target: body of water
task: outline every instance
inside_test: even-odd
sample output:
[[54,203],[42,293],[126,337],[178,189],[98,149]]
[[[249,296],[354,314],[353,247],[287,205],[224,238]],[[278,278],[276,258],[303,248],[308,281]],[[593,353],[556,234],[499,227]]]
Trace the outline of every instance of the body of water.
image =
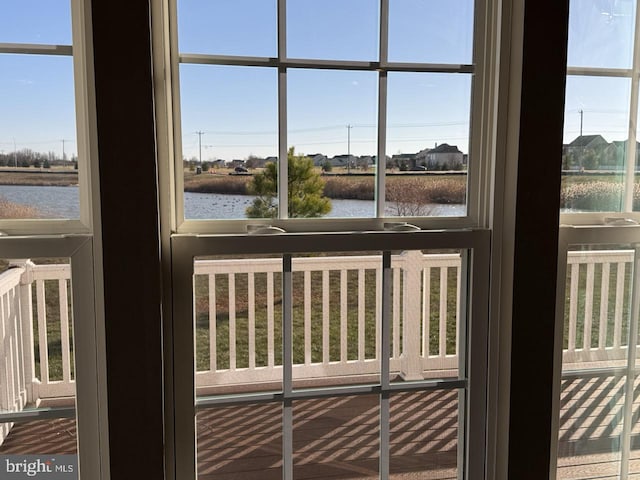
[[[0,196],[11,202],[35,207],[41,212],[43,218],[58,218],[79,219],[79,192],[77,186],[62,187],[58,186],[24,186],[0,185]],[[197,193],[185,192],[185,218],[190,219],[245,219],[245,209],[251,204],[253,197],[244,195],[230,195]],[[331,199],[332,209],[326,218],[369,218],[374,216],[375,206],[373,201]],[[460,216],[465,214],[466,206],[458,204],[452,205],[433,204],[425,206],[424,212],[431,216]],[[391,217],[393,213],[391,208],[387,213]]]

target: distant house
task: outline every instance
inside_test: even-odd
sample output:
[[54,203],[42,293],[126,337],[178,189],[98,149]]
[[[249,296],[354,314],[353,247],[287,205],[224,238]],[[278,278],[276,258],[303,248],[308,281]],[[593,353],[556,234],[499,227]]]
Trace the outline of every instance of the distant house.
[[563,168],[568,169],[584,169],[589,170],[601,168],[601,166],[617,163],[615,150],[611,148],[609,143],[600,135],[582,135],[577,137],[569,145],[563,145]]
[[246,161],[244,166],[247,168],[264,168],[267,162],[268,161],[264,158],[259,157],[255,156],[250,156]]
[[574,151],[580,149],[592,149],[596,150],[607,146],[610,144],[600,135],[582,135],[573,140],[570,144],[566,145],[566,149],[569,151]]
[[369,155],[364,155],[357,158],[356,161],[358,168],[365,169],[369,168],[369,167],[375,163],[374,159],[375,158]]
[[416,166],[416,153],[406,153],[404,154],[396,154],[392,156],[391,161],[391,166],[396,166],[401,169],[410,169]]
[[227,166],[228,168],[243,167],[245,166],[245,160],[234,159],[233,161],[227,162]]
[[342,155],[337,155],[331,158],[330,161],[331,165],[335,167],[346,167],[350,165],[350,167],[355,168],[356,166],[356,161],[357,157],[353,155],[341,154]]
[[304,156],[312,160],[314,166],[318,166],[321,167],[328,159],[326,155],[319,153],[316,153],[312,154],[308,154]]
[[[602,152],[600,165],[600,169],[613,170],[622,170],[627,163],[628,140],[623,141],[612,141]],[[640,143],[636,142],[636,151],[635,155],[636,159],[636,165],[638,165],[640,157]]]
[[456,145],[450,145],[446,143],[443,143],[428,151],[425,156],[426,160],[426,167],[429,169],[437,169],[441,168],[448,169],[455,169],[464,164],[464,154],[460,151]]

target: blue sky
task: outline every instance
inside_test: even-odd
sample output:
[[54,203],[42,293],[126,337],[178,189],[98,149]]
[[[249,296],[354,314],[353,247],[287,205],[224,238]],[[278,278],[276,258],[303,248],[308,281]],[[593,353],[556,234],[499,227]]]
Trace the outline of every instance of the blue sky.
[[[260,68],[181,65],[180,70],[183,143],[185,157],[198,156],[198,131],[202,131],[203,159],[275,155],[277,151],[277,73],[272,69]],[[290,70],[288,76],[288,138],[300,153],[346,154],[347,150],[359,155],[376,153],[377,77],[375,72]],[[0,55],[0,153],[23,148],[61,153],[63,138],[67,155],[75,153],[76,141],[71,59],[63,57],[12,55]],[[472,75],[465,74],[428,74],[394,73],[389,76],[387,154],[410,153],[445,142],[456,145],[467,153]],[[276,53],[276,0],[178,0],[179,48],[181,52],[275,57]],[[328,59],[376,60],[379,52],[378,0],[288,0],[288,56]],[[389,60],[460,64],[472,63],[473,0],[390,0]],[[629,69],[631,62],[635,0],[573,0],[570,24],[569,65]],[[570,77],[567,83],[565,143],[578,136],[582,109],[584,134],[602,133],[608,141],[626,139],[628,127],[629,81],[625,79]],[[0,18],[0,42],[17,43],[71,44],[70,0],[3,0],[3,14]]]

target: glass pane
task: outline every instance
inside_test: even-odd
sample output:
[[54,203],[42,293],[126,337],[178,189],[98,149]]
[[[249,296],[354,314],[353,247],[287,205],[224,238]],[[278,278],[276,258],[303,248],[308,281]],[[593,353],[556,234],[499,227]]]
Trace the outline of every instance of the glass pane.
[[[618,478],[622,469],[629,468],[631,473],[640,473],[634,460],[622,465],[626,447],[631,459],[637,458],[636,421],[637,400],[638,380],[634,383],[635,395],[627,396],[629,375],[636,375],[626,370],[630,360],[630,336],[637,320],[631,318],[631,303],[637,287],[633,285],[633,272],[636,267],[635,251],[626,245],[586,245],[569,249],[565,290],[563,364],[559,430],[558,479]],[[631,421],[627,424],[626,411]]]
[[258,56],[275,57],[277,53],[276,17],[277,11],[276,0],[177,0],[178,18],[178,35],[179,51],[183,53],[195,53],[225,55]]
[[470,122],[471,75],[460,74],[406,73],[391,72],[388,77],[387,156],[385,215],[402,217],[421,216],[465,216],[467,211],[466,201]]
[[293,401],[293,466],[295,479],[323,478],[350,479],[378,479],[380,439],[379,426],[380,422],[379,405],[380,401],[377,395],[356,396]]
[[417,62],[459,64],[473,64],[473,46],[474,4],[473,0],[389,0],[389,60],[395,62]]
[[[68,45],[72,44],[71,13],[71,2],[67,0],[4,0],[2,4],[2,14],[0,18],[0,43],[22,43]],[[11,71],[0,67],[0,71],[7,72]]]
[[357,255],[334,254],[297,257],[293,258],[293,373],[296,387],[317,387],[321,386],[379,382],[380,374],[379,346],[380,338],[381,298],[382,294],[381,277],[382,255],[375,252],[363,252]]
[[575,66],[607,68],[631,68],[632,62],[636,0],[581,0],[571,1],[568,49],[568,66]]
[[[268,68],[232,67],[182,64],[180,68],[182,131],[182,148],[184,163],[185,219],[240,219],[249,216],[270,217],[273,212],[277,212],[277,194],[275,183],[278,146],[277,124],[277,70]],[[259,175],[268,179],[260,197],[251,194],[252,179]],[[249,209],[258,201],[264,209],[257,208]]]
[[467,321],[461,317],[462,263],[462,253],[458,251],[439,252],[406,251],[392,256],[392,300],[390,373],[392,382],[398,382],[436,378],[456,378],[463,374],[460,364],[459,350],[461,342],[461,328]]
[[624,180],[627,161],[627,142],[629,127],[629,114],[630,80],[623,78],[591,77],[567,76],[563,156],[562,161],[563,175],[561,195],[561,209],[565,212],[598,211],[619,211],[624,209]]
[[378,59],[379,24],[379,0],[326,0],[320,1],[298,0],[287,0],[287,57],[295,58],[373,61]]
[[282,373],[282,259],[251,256],[220,258],[197,258],[194,263],[195,351],[195,367],[197,395],[201,396],[252,391],[272,391],[281,389]]
[[441,390],[428,392],[411,392],[392,394],[390,398],[390,478],[399,480],[407,478],[459,479],[458,444],[463,443],[459,426],[459,396],[464,392],[456,390]]
[[278,403],[272,404],[245,404],[200,410],[196,416],[198,437],[197,450],[197,478],[201,480],[219,479],[266,480],[282,480],[282,406]]
[[374,194],[376,151],[377,99],[377,74],[372,72],[291,69],[288,74],[288,143],[298,154],[302,154],[311,160],[314,172],[321,176],[320,181],[324,186],[324,196],[329,197],[329,210],[315,210],[313,215],[292,211],[289,216],[364,217],[374,217]]
[[[75,408],[75,389],[73,317],[71,294],[71,268],[68,258],[35,258],[31,259],[0,259],[0,346],[0,410],[0,414],[10,414],[42,408]],[[56,454],[55,458],[43,459],[59,464],[69,461],[75,465],[78,445],[75,428],[75,418],[60,418],[51,420],[34,420],[11,423],[0,423],[0,477],[4,468],[8,468],[6,461],[13,463],[18,460],[8,455],[20,455],[20,463],[24,460],[23,455]]]
[[72,57],[57,57],[26,55],[0,55],[0,71],[5,72],[0,78],[0,110],[4,113],[0,118],[0,219],[13,218],[79,218],[78,165],[76,134],[73,62]]

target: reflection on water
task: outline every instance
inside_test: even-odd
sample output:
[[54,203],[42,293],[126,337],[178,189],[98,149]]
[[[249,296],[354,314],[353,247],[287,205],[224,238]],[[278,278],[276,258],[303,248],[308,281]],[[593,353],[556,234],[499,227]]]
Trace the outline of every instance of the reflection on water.
[[[0,185],[0,196],[11,202],[31,206],[37,208],[43,218],[58,218],[79,219],[79,194],[77,186],[62,187],[58,186],[16,186]],[[245,209],[251,204],[253,197],[242,195],[209,194],[185,192],[185,219],[245,219]],[[332,210],[326,217],[333,218],[372,218],[375,213],[374,201],[332,199]],[[465,214],[465,205],[436,205],[428,206],[428,216],[461,216]],[[392,216],[394,211],[388,210],[387,215]]]

